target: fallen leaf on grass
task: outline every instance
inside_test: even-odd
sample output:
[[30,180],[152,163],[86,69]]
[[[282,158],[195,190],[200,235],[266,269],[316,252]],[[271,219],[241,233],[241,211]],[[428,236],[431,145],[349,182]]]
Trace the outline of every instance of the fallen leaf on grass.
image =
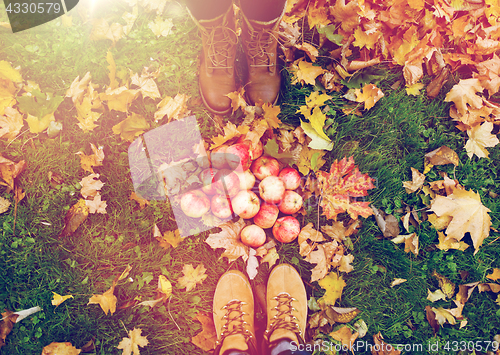
[[461,115],[465,115],[469,107],[479,109],[483,104],[483,98],[475,94],[478,92],[482,92],[483,88],[480,83],[479,79],[475,78],[469,79],[461,79],[458,84],[454,85],[450,91],[449,91],[444,100],[446,102],[454,102],[458,112]]
[[241,108],[243,112],[244,110],[247,106],[247,104],[244,97],[245,96],[245,92],[244,87],[240,87],[237,91],[232,92],[226,95],[231,101],[232,113],[236,112],[239,108]]
[[0,109],[0,138],[4,138],[10,141],[14,139],[20,132],[24,125],[23,116],[15,108],[9,107],[5,107],[4,111],[2,116]]
[[182,271],[184,275],[177,280],[181,288],[186,288],[186,292],[188,292],[195,288],[197,284],[200,284],[209,276],[205,274],[206,269],[202,263],[195,268],[193,268],[192,264],[185,264]]
[[146,336],[141,335],[143,329],[134,327],[134,329],[128,332],[129,337],[127,338],[124,337],[118,345],[117,348],[123,350],[122,355],[140,355],[139,347],[146,347],[149,343]]
[[154,114],[155,123],[163,118],[166,115],[168,119],[167,122],[174,120],[178,120],[183,118],[189,115],[190,111],[187,107],[187,102],[190,97],[184,94],[177,94],[174,98],[167,96],[160,101],[157,106],[158,110]]
[[233,138],[243,135],[247,134],[249,131],[249,127],[243,125],[237,126],[230,122],[228,122],[223,129],[224,133],[212,138],[213,145],[211,143],[210,149],[212,150],[222,145]]
[[100,294],[94,295],[90,298],[88,304],[99,304],[102,309],[107,316],[109,311],[112,315],[116,310],[117,297],[114,294],[115,283],[113,283],[112,287],[105,292],[101,296]]
[[98,174],[93,173],[85,177],[80,181],[80,185],[82,186],[80,193],[84,198],[93,197],[97,195],[98,195],[98,191],[103,187],[104,183],[99,180],[98,179],[100,175]]
[[92,167],[98,166],[102,166],[102,162],[104,158],[103,146],[99,146],[98,149],[94,144],[90,143],[93,154],[91,155],[87,155],[81,151],[80,151],[75,154],[80,156],[80,164],[83,170],[89,172],[94,173]]
[[11,331],[19,315],[18,314],[14,314],[14,312],[6,310],[5,312],[1,313],[2,319],[0,322],[0,350],[3,345],[5,345],[5,340],[7,336]]
[[79,201],[69,209],[64,219],[65,225],[63,229],[57,238],[63,238],[75,232],[78,227],[84,222],[87,217],[89,213],[89,208],[86,204],[86,200],[80,198]]
[[467,132],[469,139],[465,145],[465,148],[470,159],[474,154],[481,158],[489,156],[489,152],[484,148],[489,147],[494,147],[500,142],[496,135],[491,134],[493,127],[493,122],[484,122],[483,124],[475,126],[467,130]]
[[52,292],[53,294],[53,298],[51,301],[52,305],[57,306],[63,303],[64,301],[73,297],[72,295],[68,295],[62,296],[54,292]]
[[431,292],[432,291],[428,290],[427,300],[434,302],[440,300],[446,300],[446,295],[443,293],[441,289],[435,290],[437,291]]
[[399,278],[397,278],[393,280],[390,285],[391,288],[395,286],[399,285],[407,281],[407,279]]
[[312,149],[307,146],[303,146],[299,156],[299,160],[296,164],[301,174],[305,176],[311,171],[317,171],[327,162],[322,158],[327,152],[320,150]]
[[59,343],[61,342],[53,342],[46,346],[42,349],[42,354],[40,355],[75,355],[80,354],[82,350],[78,349],[75,347],[69,342]]
[[113,133],[116,134],[120,134],[121,140],[131,141],[137,136],[138,136],[145,132],[150,126],[143,116],[139,115],[133,112],[129,117],[112,127]]
[[87,72],[84,77],[80,80],[80,76],[77,76],[72,83],[70,87],[67,91],[66,93],[66,97],[71,97],[73,103],[80,102],[82,101],[84,94],[84,93],[87,88],[89,84],[91,79],[91,75],[90,72]]
[[143,72],[140,77],[138,72],[131,76],[130,81],[131,79],[131,84],[135,85],[139,87],[139,91],[141,92],[143,97],[149,97],[153,99],[160,98],[161,96],[156,83],[153,78],[153,74],[148,73],[146,68],[144,68]]
[[10,201],[0,196],[0,214],[6,212],[9,208],[11,204]]
[[123,37],[123,28],[121,24],[115,23],[110,24],[103,18],[93,20],[93,25],[92,30],[90,34],[90,40],[103,40],[107,39],[111,40],[114,44]]
[[361,311],[355,307],[350,307],[346,308],[342,307],[336,307],[330,306],[325,308],[327,315],[327,317],[337,323],[348,323],[353,319],[359,314],[361,313]]
[[476,254],[484,239],[488,238],[491,220],[487,212],[492,212],[482,204],[480,195],[472,191],[467,191],[464,189],[456,189],[452,194],[446,197],[438,196],[432,201],[430,210],[436,213],[438,217],[453,217],[446,230],[447,237],[460,241],[464,236],[469,231],[475,250],[474,254]]
[[397,355],[401,354],[401,350],[397,350],[390,344],[388,344],[383,341],[383,337],[379,331],[378,333],[373,335],[374,342],[374,346],[372,351],[372,355]]
[[155,35],[158,39],[161,36],[165,37],[169,35],[174,25],[172,19],[167,18],[163,20],[161,16],[157,16],[154,22],[152,21],[148,22],[148,27]]
[[500,269],[498,268],[494,268],[492,273],[487,275],[486,274],[486,278],[491,279],[489,280],[498,281],[496,280],[500,279]]
[[343,347],[350,348],[355,342],[358,336],[357,332],[352,333],[352,331],[349,327],[345,326],[343,326],[337,330],[328,334],[331,337],[336,340],[341,342],[343,346]]
[[24,160],[19,161],[21,162],[16,163],[4,157],[0,153],[0,177],[3,181],[0,180],[0,185],[8,186],[10,189],[14,189],[14,180],[24,169],[26,165]]
[[[436,244],[436,247],[441,250],[446,251],[450,249],[454,249],[464,251],[470,246],[468,244],[462,241],[457,241],[456,239],[445,236],[445,234],[439,231],[436,233],[438,233],[439,242],[440,243]],[[433,226],[437,229],[438,229],[436,225],[433,222]],[[449,222],[442,228],[443,230],[449,223]]]
[[442,165],[453,164],[458,167],[460,161],[457,153],[450,148],[446,146],[441,146],[441,147],[430,152],[425,154],[424,165],[424,174],[426,174],[430,171],[433,166]]
[[448,323],[453,325],[457,323],[456,322],[455,318],[450,312],[450,311],[441,307],[437,308],[433,307],[430,309],[434,312],[436,321],[439,325],[443,326],[443,324]]
[[385,95],[382,91],[373,84],[367,84],[362,88],[362,92],[360,89],[354,89],[356,97],[356,102],[364,103],[364,110],[368,110],[374,106],[376,102],[377,102]]
[[371,205],[371,207],[376,221],[385,238],[392,237],[396,237],[400,234],[400,229],[398,220],[392,215],[387,215],[380,210]]
[[202,331],[195,336],[191,338],[191,342],[203,350],[209,352],[215,348],[216,343],[217,339],[217,335],[212,315],[208,315],[203,312],[198,312],[195,317],[201,323],[202,327]]
[[266,255],[261,259],[260,263],[262,264],[267,262],[268,264],[269,269],[271,269],[273,265],[277,264],[276,263],[279,259],[279,255],[276,250],[276,247],[272,247],[274,248],[269,249]]
[[418,236],[415,232],[411,234],[407,235],[399,235],[393,239],[391,241],[395,243],[396,244],[404,243],[405,244],[405,248],[404,250],[406,253],[411,252],[415,255],[417,256],[419,251],[419,241]]
[[299,83],[304,84],[315,85],[315,81],[318,76],[326,72],[326,70],[319,66],[316,66],[311,63],[307,62],[302,59],[299,59],[293,63],[291,67],[292,77],[292,85]]
[[172,285],[170,281],[163,275],[160,275],[158,281],[158,286],[157,290],[158,296],[156,299],[147,301],[140,302],[140,303],[136,305],[136,307],[141,306],[148,306],[152,308],[159,303],[165,301],[171,296],[172,292]]
[[155,223],[153,235],[158,242],[159,242],[159,246],[165,249],[169,249],[171,247],[176,248],[178,245],[182,240],[179,228],[174,231],[167,231],[162,235],[156,224]]
[[455,284],[450,281],[449,279],[442,275],[441,275],[434,270],[431,275],[437,278],[439,283],[440,288],[446,296],[448,298],[454,297],[453,296],[455,292]]
[[248,258],[249,254],[249,247],[242,243],[239,236],[241,231],[246,225],[245,220],[240,218],[237,222],[226,222],[218,226],[223,230],[218,233],[209,235],[205,242],[215,249],[218,248],[223,248],[225,249],[224,253],[219,258],[227,257],[229,263],[237,259],[241,256],[245,262]]
[[131,200],[138,202],[141,210],[147,206],[145,205],[149,205],[150,203],[148,200],[144,199],[141,195],[136,193],[137,192],[132,192],[129,198]]
[[101,196],[98,192],[93,198],[93,200],[85,200],[86,205],[89,209],[89,213],[93,214],[95,213],[106,214],[107,212],[106,213],[107,202],[101,200]]
[[346,285],[345,281],[343,280],[342,276],[338,276],[338,274],[334,272],[330,272],[329,274],[322,279],[318,281],[319,285],[325,290],[325,294],[318,300],[318,304],[329,305],[333,306],[337,300],[341,298],[342,293],[343,289]]
[[403,182],[403,186],[408,194],[412,193],[418,190],[422,187],[425,180],[425,175],[421,173],[416,169],[412,167],[411,169],[412,173],[412,181],[407,181]]
[[[315,243],[319,242],[326,241],[326,240],[321,232],[315,229],[313,223],[309,223],[301,229],[297,239],[299,244],[299,254],[302,256],[306,256],[316,247]],[[310,245],[308,241],[312,242]]]

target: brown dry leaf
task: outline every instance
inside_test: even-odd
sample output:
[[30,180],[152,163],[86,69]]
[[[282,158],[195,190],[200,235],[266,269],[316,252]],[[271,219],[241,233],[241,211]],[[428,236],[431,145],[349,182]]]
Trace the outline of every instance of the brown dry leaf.
[[160,98],[161,96],[156,83],[153,78],[151,74],[144,70],[140,77],[138,73],[136,73],[130,77],[131,84],[139,86],[139,91],[141,92],[143,97],[149,97],[153,99]]
[[[318,242],[326,241],[323,235],[320,231],[314,229],[313,223],[309,223],[302,228],[298,236],[299,250],[299,254],[303,256],[307,256],[315,247],[315,243]],[[312,243],[312,245],[308,243],[309,239]]]
[[242,135],[246,135],[249,131],[249,127],[241,125],[237,126],[230,122],[228,122],[224,128],[224,134],[216,137],[212,137],[213,143],[210,148],[212,150],[222,145],[226,142],[234,138]]
[[478,282],[474,282],[472,283],[459,285],[459,290],[457,293],[456,297],[456,301],[462,304],[465,304],[469,299],[471,295],[475,288],[479,285],[479,280]]
[[149,344],[146,336],[141,335],[143,329],[134,327],[134,329],[128,332],[129,337],[127,338],[124,337],[118,345],[117,348],[123,350],[122,355],[140,355],[139,347],[144,347]]
[[326,311],[328,318],[333,320],[334,322],[341,323],[348,323],[358,315],[362,312],[358,309],[354,307],[345,308],[329,306],[330,307],[326,307]]
[[441,196],[437,196],[432,202],[430,210],[436,213],[438,217],[449,216],[453,217],[446,230],[447,237],[460,241],[464,237],[465,233],[469,232],[474,245],[475,250],[474,254],[476,254],[484,239],[488,237],[491,224],[491,220],[488,214],[491,211],[483,205],[479,195],[472,191],[467,191],[464,189],[456,189],[452,194],[446,197]]
[[372,355],[397,355],[401,354],[401,350],[396,350],[392,345],[388,344],[383,341],[383,337],[379,331],[378,333],[373,335],[374,342],[374,346],[372,351]]
[[247,106],[247,104],[245,98],[245,92],[244,87],[240,87],[237,91],[232,92],[226,95],[228,97],[231,99],[231,103],[232,111],[233,113],[237,111],[240,107],[241,108],[243,112]]
[[65,225],[63,229],[57,238],[63,238],[75,232],[78,227],[84,222],[87,217],[89,213],[89,208],[86,204],[86,200],[80,198],[79,201],[69,209],[64,219]]
[[0,185],[8,186],[10,189],[14,189],[14,180],[24,169],[26,164],[24,160],[19,161],[21,162],[16,163],[4,157],[0,153],[0,177],[3,181],[0,180]]
[[274,128],[278,128],[281,123],[280,119],[278,117],[279,113],[280,115],[281,110],[280,106],[274,106],[267,103],[265,103],[262,107],[264,113],[263,114],[264,119],[266,120],[269,127]]
[[280,134],[277,139],[280,146],[283,150],[284,151],[290,151],[294,144],[296,140],[296,139],[292,131],[284,130],[280,130]]
[[457,323],[456,322],[455,318],[450,311],[441,307],[436,308],[432,306],[431,310],[434,312],[436,321],[439,325],[443,326],[443,324],[448,323],[453,325]]
[[11,204],[10,201],[0,196],[0,214],[6,212],[9,208]]
[[119,134],[122,140],[132,141],[135,137],[140,135],[144,133],[150,126],[144,117],[135,113],[133,113],[124,120],[112,127],[113,133],[115,134]]
[[186,288],[186,292],[188,292],[195,288],[197,284],[200,284],[209,276],[205,274],[206,269],[201,262],[196,268],[193,268],[192,264],[185,264],[182,271],[184,275],[178,279],[179,286],[182,288]]
[[138,195],[135,191],[133,192],[132,192],[129,198],[131,200],[138,202],[141,210],[145,208],[146,206],[150,204],[150,202],[142,197],[139,193]]
[[5,310],[5,312],[1,313],[2,319],[0,322],[0,350],[3,345],[5,345],[5,340],[7,336],[11,331],[18,317],[18,315],[11,311]]
[[481,125],[477,125],[466,131],[470,139],[466,142],[465,148],[470,159],[474,154],[481,158],[489,156],[489,152],[484,148],[489,147],[494,147],[500,142],[496,135],[491,134],[493,127],[493,122],[485,122]]
[[347,347],[345,348],[350,348],[355,342],[359,334],[356,332],[352,333],[352,331],[349,327],[345,326],[343,326],[335,331],[328,334],[331,337],[336,340],[341,342],[343,346]]
[[249,247],[242,243],[239,236],[241,231],[246,225],[245,220],[240,218],[237,222],[226,222],[218,226],[223,230],[218,233],[209,235],[205,242],[210,245],[213,249],[220,248],[226,249],[220,258],[227,257],[229,263],[237,259],[241,256],[246,263],[249,256]]
[[478,284],[478,288],[479,292],[492,291],[490,292],[499,293],[500,291],[500,284],[494,283],[481,283],[483,284]]
[[448,298],[454,297],[453,296],[455,292],[455,284],[450,281],[449,279],[442,275],[441,275],[434,270],[431,275],[437,278],[439,283],[440,288],[446,296]]
[[117,297],[114,294],[115,283],[113,283],[112,287],[102,294],[93,295],[89,300],[88,304],[99,304],[106,315],[107,315],[109,311],[112,315],[116,310]]
[[89,172],[94,173],[92,167],[97,166],[102,166],[102,162],[104,158],[103,146],[99,146],[98,149],[94,144],[90,143],[93,154],[87,156],[84,152],[80,151],[75,154],[80,156],[80,163],[83,170]]
[[78,349],[75,347],[69,342],[59,343],[61,342],[53,342],[46,346],[42,349],[42,354],[40,355],[75,355],[80,354],[82,350]]
[[354,259],[354,255],[350,254],[346,255],[342,255],[338,269],[338,271],[348,273],[352,271],[354,269],[352,265],[350,264],[352,263]]
[[422,187],[425,180],[425,175],[421,173],[416,169],[412,167],[411,166],[412,176],[412,181],[407,181],[403,182],[403,186],[408,194],[415,192],[421,188]]
[[460,161],[457,153],[450,148],[446,146],[441,146],[441,147],[430,152],[425,154],[424,167],[424,174],[429,172],[433,166],[438,165],[455,164],[453,165],[458,166]]
[[203,312],[198,312],[195,318],[201,323],[202,327],[202,331],[195,336],[191,338],[191,342],[203,350],[209,352],[215,348],[216,343],[217,339],[217,335],[214,324],[212,315],[208,315]]
[[187,107],[187,101],[189,100],[190,96],[183,94],[178,94],[173,98],[167,95],[157,106],[158,110],[154,113],[155,123],[162,119],[166,115],[168,119],[167,123],[168,122],[181,119],[189,115],[191,111]]
[[321,226],[322,233],[323,232],[327,234],[327,235],[335,240],[340,243],[343,242],[346,236],[346,232],[347,228],[343,226],[343,222],[338,221],[340,222],[332,222],[332,225],[325,225]]
[[399,223],[397,219],[392,215],[387,215],[382,211],[378,209],[373,206],[371,206],[377,223],[383,234],[385,238],[392,237],[397,237],[400,232]]
[[374,106],[376,102],[377,102],[385,95],[382,91],[373,84],[367,84],[361,89],[355,89],[356,102],[364,103],[364,110],[368,110]]
[[491,279],[489,280],[498,281],[496,280],[500,279],[500,269],[498,268],[494,268],[492,273],[487,275],[486,274],[486,278]]
[[10,141],[14,139],[20,132],[24,125],[23,116],[19,113],[17,109],[10,107],[5,107],[3,115],[0,114],[0,138],[4,138]]
[[80,181],[80,185],[82,186],[80,193],[84,198],[93,197],[97,195],[99,190],[103,187],[104,183],[99,180],[98,179],[100,175],[98,174],[93,173],[84,178]]
[[431,326],[433,329],[435,335],[438,332],[439,328],[439,326],[437,322],[435,314],[432,310],[431,306],[426,306],[425,309],[426,313],[426,317],[428,322]]

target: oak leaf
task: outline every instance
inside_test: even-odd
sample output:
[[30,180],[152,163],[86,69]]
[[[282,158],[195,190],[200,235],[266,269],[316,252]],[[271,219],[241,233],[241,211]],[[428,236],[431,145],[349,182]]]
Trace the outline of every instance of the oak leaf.
[[493,122],[485,122],[481,125],[477,125],[466,131],[470,139],[466,142],[465,148],[470,159],[475,154],[480,158],[484,157],[488,158],[489,152],[484,148],[489,147],[494,147],[500,142],[496,135],[491,134],[493,127]]
[[369,206],[369,202],[354,202],[352,198],[360,197],[368,195],[367,190],[375,187],[372,182],[372,179],[366,174],[362,174],[355,165],[352,155],[348,160],[345,156],[341,161],[336,160],[332,163],[329,174],[322,171],[317,172],[320,189],[322,198],[320,204],[323,209],[323,214],[329,219],[336,220],[338,213],[347,212],[353,219],[357,219],[359,215],[367,217],[374,213]]
[[42,354],[40,355],[75,355],[80,354],[82,350],[78,349],[75,347],[69,342],[59,343],[61,342],[53,342],[46,346],[42,349]]
[[197,284],[200,284],[209,276],[205,274],[206,269],[202,263],[195,268],[193,268],[192,264],[185,264],[182,271],[184,275],[177,280],[181,288],[186,288],[186,292],[188,292],[195,288]]
[[229,263],[237,259],[241,256],[245,262],[248,258],[249,254],[249,247],[242,243],[239,236],[241,231],[246,225],[244,219],[240,219],[235,222],[226,222],[218,226],[223,230],[218,233],[209,235],[205,242],[215,249],[218,248],[224,248],[225,250],[219,258],[227,257]]
[[124,337],[118,345],[117,348],[123,350],[122,355],[140,355],[139,347],[146,347],[149,343],[146,336],[141,335],[143,329],[134,327],[134,329],[128,332],[129,337],[127,338]]
[[52,302],[51,300],[52,305],[57,306],[64,302],[64,301],[68,299],[73,298],[73,296],[72,295],[68,295],[62,296],[54,292],[51,293],[53,293],[53,297]]
[[319,285],[324,289],[325,289],[325,293],[318,301],[319,304],[329,305],[333,306],[337,300],[341,298],[342,293],[343,289],[346,285],[346,284],[342,277],[335,272],[331,272],[322,279],[318,281]]
[[116,310],[117,298],[114,294],[115,283],[113,283],[112,287],[102,294],[96,294],[98,295],[93,294],[89,300],[88,304],[99,304],[102,309],[107,316],[109,311],[112,315]]
[[191,342],[203,350],[209,352],[215,348],[216,343],[217,339],[217,335],[212,315],[208,315],[203,312],[198,312],[195,317],[201,323],[202,327],[202,331],[195,336],[191,338]]
[[436,213],[437,216],[442,217],[448,216],[453,217],[446,230],[446,234],[448,238],[452,238],[459,241],[464,237],[465,233],[469,232],[475,249],[474,255],[477,252],[484,239],[488,237],[491,224],[491,219],[487,212],[492,212],[482,204],[480,196],[474,192],[463,189],[456,189],[454,193],[446,197],[438,196],[432,201],[430,210]]

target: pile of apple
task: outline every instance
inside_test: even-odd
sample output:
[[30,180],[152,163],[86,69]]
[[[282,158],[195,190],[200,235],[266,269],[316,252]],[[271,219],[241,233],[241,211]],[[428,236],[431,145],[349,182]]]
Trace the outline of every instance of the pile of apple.
[[[253,219],[253,224],[248,225],[241,231],[240,236],[242,243],[255,248],[263,245],[266,241],[266,234],[264,229],[272,228],[272,233],[277,240],[284,243],[289,243],[296,239],[300,231],[300,222],[291,215],[299,211],[303,203],[302,197],[295,191],[300,185],[301,177],[297,169],[286,167],[280,170],[280,165],[277,159],[267,156],[263,156],[263,147],[261,142],[254,148],[250,142],[242,137],[235,145],[222,145],[213,150],[210,156],[211,166],[201,172],[199,177],[203,184],[203,188],[186,192],[181,196],[180,203],[182,211],[189,217],[199,218],[210,211],[216,217],[226,220],[235,214],[244,219]],[[278,219],[280,212],[285,215]]]

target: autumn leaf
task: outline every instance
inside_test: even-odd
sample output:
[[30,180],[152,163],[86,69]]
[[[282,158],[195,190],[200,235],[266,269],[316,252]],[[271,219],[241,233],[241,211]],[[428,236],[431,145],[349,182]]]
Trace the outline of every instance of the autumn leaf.
[[448,238],[453,238],[459,242],[465,235],[469,231],[475,250],[474,254],[476,254],[484,239],[488,237],[491,224],[491,219],[487,212],[492,212],[482,204],[480,195],[472,191],[467,191],[464,189],[456,189],[452,195],[444,197],[439,195],[432,201],[430,210],[434,212],[440,217],[451,217],[452,219],[446,230],[446,234]]
[[292,68],[292,72],[293,76],[292,81],[292,85],[299,83],[304,84],[315,85],[315,81],[317,77],[325,72],[325,70],[319,66],[316,66],[311,63],[305,61],[302,59],[298,59],[294,64]]
[[296,164],[301,174],[305,176],[311,171],[317,171],[327,162],[322,158],[327,152],[320,150],[312,149],[306,146],[304,146],[301,151],[299,156],[299,160]]
[[421,173],[416,169],[412,167],[411,166],[412,176],[412,181],[407,181],[403,182],[403,186],[408,194],[414,192],[418,190],[422,187],[425,180],[425,175]]
[[134,329],[128,332],[129,338],[123,338],[118,345],[117,348],[123,350],[122,355],[140,355],[139,347],[146,347],[149,343],[146,336],[141,335],[143,329],[134,327]]
[[102,309],[107,316],[109,311],[112,315],[116,310],[117,297],[114,294],[115,283],[113,283],[112,287],[102,294],[96,294],[98,295],[93,294],[89,300],[88,304],[99,304]]
[[326,116],[321,111],[319,107],[315,107],[311,115],[307,117],[310,122],[306,122],[301,120],[301,126],[304,131],[311,139],[311,141],[308,145],[310,148],[320,150],[327,150],[331,151],[333,148],[333,143],[329,137],[324,133],[323,128],[324,124],[326,120]]
[[246,135],[249,131],[249,127],[243,125],[237,126],[230,122],[229,121],[223,129],[224,134],[212,138],[213,143],[210,147],[211,151],[212,150],[222,145],[233,138],[238,137],[242,135]]
[[97,195],[99,190],[104,186],[104,183],[98,179],[100,175],[98,174],[93,173],[85,177],[80,181],[80,185],[82,186],[80,193],[85,199],[89,197],[93,197]]
[[496,135],[491,134],[493,127],[493,122],[485,122],[481,125],[477,125],[466,131],[470,139],[466,142],[465,148],[470,159],[475,154],[480,158],[489,156],[489,152],[484,148],[489,147],[494,147],[500,142]]
[[434,302],[440,300],[445,300],[446,302],[446,296],[441,289],[439,289],[433,292],[432,293],[429,289],[428,291],[427,300],[431,301],[429,302]]
[[133,200],[139,203],[140,208],[141,210],[147,206],[145,205],[149,205],[150,204],[148,200],[144,199],[140,194],[137,194],[134,190],[129,197],[129,200]]
[[103,40],[107,39],[112,40],[113,44],[123,37],[123,28],[121,24],[115,23],[110,24],[103,18],[93,20],[93,26],[90,35],[90,40]]
[[430,171],[433,166],[438,165],[445,165],[451,163],[458,167],[460,161],[457,153],[450,148],[446,146],[442,146],[434,150],[426,154],[425,153],[424,168],[424,174],[426,174]]
[[422,83],[416,83],[412,85],[405,88],[407,95],[411,95],[416,96],[420,95],[420,90],[424,88],[424,84]]
[[[468,244],[462,241],[457,241],[456,239],[448,237],[443,233],[438,231],[438,238],[439,242],[440,243],[436,244],[436,247],[441,250],[446,251],[450,249],[454,249],[464,251],[470,246]],[[434,224],[432,225],[436,228]],[[445,228],[444,226],[443,229]]]
[[443,324],[448,323],[453,325],[457,323],[456,322],[455,318],[450,312],[450,311],[441,307],[436,308],[432,306],[431,310],[434,312],[436,321],[439,325],[443,326]]
[[52,302],[51,300],[52,305],[57,306],[64,302],[64,301],[68,299],[73,298],[73,296],[72,295],[68,295],[62,296],[54,292],[51,293],[53,293],[53,297]]
[[202,331],[195,336],[191,338],[191,342],[203,350],[209,352],[215,348],[216,343],[217,339],[217,335],[212,315],[208,315],[203,312],[198,312],[195,317],[201,323],[202,327]]
[[148,27],[155,35],[158,39],[161,36],[165,37],[169,35],[174,25],[172,19],[168,18],[162,19],[162,17],[161,16],[157,16],[154,21],[155,22],[151,21],[148,23]]
[[364,110],[368,110],[374,106],[376,102],[377,102],[385,95],[382,91],[373,84],[367,84],[361,89],[363,90],[358,89],[354,89],[356,97],[356,101],[364,103]]
[[202,263],[195,268],[193,268],[192,264],[185,264],[182,271],[184,275],[178,279],[179,286],[182,288],[186,288],[186,292],[188,292],[195,288],[197,284],[200,284],[209,276],[205,274],[206,270]]
[[280,106],[274,106],[267,103],[266,103],[262,105],[262,108],[264,112],[263,116],[266,121],[271,128],[278,128],[281,122],[278,116],[280,114],[281,110]]
[[432,273],[432,276],[436,277],[438,280],[440,289],[441,289],[446,296],[448,298],[454,297],[453,296],[455,292],[455,284],[450,281],[449,279],[442,275],[438,273],[437,273],[435,269]]
[[144,133],[146,129],[150,127],[149,123],[147,123],[144,117],[133,112],[129,117],[112,127],[113,133],[116,134],[120,134],[121,139],[129,141],[132,141],[135,137],[140,135]]
[[167,231],[162,235],[157,226],[155,224],[154,229],[154,231],[153,235],[155,238],[159,243],[160,247],[165,248],[163,249],[168,249],[171,247],[176,248],[178,245],[182,240],[179,228],[174,231]]
[[237,91],[232,92],[226,95],[226,96],[230,98],[231,102],[232,111],[233,113],[237,111],[240,107],[243,111],[247,106],[247,104],[245,98],[245,92],[244,87],[240,87]]
[[89,209],[89,213],[93,214],[95,213],[106,214],[107,212],[106,213],[107,202],[101,200],[101,196],[98,192],[93,198],[93,200],[85,200],[86,205]]
[[397,355],[401,354],[401,350],[396,350],[392,345],[388,344],[383,341],[383,337],[379,331],[378,333],[373,335],[374,343],[372,354],[373,355]]
[[469,107],[479,109],[483,104],[483,99],[475,93],[480,92],[484,90],[483,89],[478,78],[472,78],[470,79],[461,79],[458,84],[454,85],[450,91],[449,91],[444,100],[446,102],[454,102],[458,112],[461,115],[465,115]]
[[0,153],[0,178],[3,180],[0,180],[0,186],[3,185],[9,187],[10,189],[14,189],[14,179],[18,177],[18,176],[24,169],[26,164],[24,160],[19,161],[18,163],[14,163],[14,162],[4,157]]
[[500,269],[498,268],[494,268],[492,273],[487,275],[486,274],[486,278],[490,279],[491,280],[496,281],[500,279]]
[[61,342],[53,342],[43,348],[42,351],[42,355],[75,355],[80,354],[82,350],[78,349],[75,347],[69,342],[59,343]]
[[[299,244],[299,254],[303,256],[307,256],[315,247],[315,242],[321,242],[326,240],[321,232],[315,229],[313,223],[309,223],[301,229],[297,239]],[[311,240],[312,245],[307,242]]]
[[17,320],[19,316],[18,314],[14,314],[14,312],[6,310],[4,311],[6,312],[1,313],[2,319],[1,317],[0,324],[0,350],[3,345],[5,345],[5,340],[8,334],[12,331],[13,327]]
[[139,88],[138,90],[141,92],[143,97],[149,97],[153,99],[160,98],[161,96],[156,83],[149,73],[145,72],[144,70],[141,76],[137,73],[131,76],[130,81],[131,79],[131,84],[138,86]]
[[352,331],[349,327],[345,326],[343,326],[338,329],[337,330],[330,333],[328,335],[334,339],[341,342],[343,347],[347,348],[352,347],[352,346],[355,342],[358,336],[357,332],[352,333]]
[[9,208],[11,204],[10,201],[0,196],[0,214],[6,212]]
[[0,110],[0,138],[4,138],[10,141],[14,139],[19,133],[23,127],[24,123],[22,115],[15,108],[9,107],[5,107],[3,114]]
[[393,239],[391,241],[395,243],[396,244],[404,243],[405,244],[405,248],[404,250],[406,253],[411,252],[415,255],[417,256],[419,251],[418,235],[415,233],[411,233],[413,234],[405,235],[399,235]]
[[114,110],[122,112],[128,112],[128,109],[133,100],[136,98],[140,91],[130,89],[125,86],[122,86],[115,89],[109,88],[104,92],[99,95],[100,101],[106,101],[108,106],[109,110]]
[[346,285],[345,281],[343,280],[342,276],[338,276],[338,274],[334,272],[331,272],[322,279],[318,281],[319,285],[325,290],[325,294],[318,301],[319,304],[330,305],[332,306],[335,305],[336,301],[341,298],[342,293],[343,289]]
[[103,146],[99,146],[98,149],[94,144],[90,143],[93,154],[91,155],[86,155],[84,152],[80,151],[75,154],[80,156],[80,164],[83,170],[89,172],[94,173],[92,167],[97,166],[102,166],[102,162],[104,158]]
[[401,284],[407,281],[407,279],[399,278],[397,278],[393,280],[390,285],[391,288]]
[[71,97],[73,103],[81,102],[83,98],[85,92],[89,84],[91,79],[91,75],[90,72],[87,72],[84,77],[80,80],[80,76],[77,76],[72,83],[70,87],[66,92],[66,97]]
[[155,122],[157,122],[165,116],[168,118],[167,122],[174,120],[178,120],[183,118],[189,115],[190,111],[187,107],[187,102],[190,97],[184,94],[176,94],[176,96],[174,97],[167,96],[160,101],[157,106],[158,110],[154,114]]
[[320,186],[322,199],[320,205],[323,209],[323,214],[329,219],[336,220],[338,213],[347,212],[353,219],[357,219],[359,215],[367,217],[374,213],[369,206],[369,202],[355,202],[351,199],[357,197],[367,196],[367,190],[375,187],[372,182],[372,179],[366,174],[361,174],[357,167],[355,166],[353,156],[348,159],[345,156],[341,161],[335,160],[332,164],[329,173],[321,171],[317,171],[318,181]]
[[223,230],[218,233],[209,235],[205,242],[215,249],[218,248],[224,248],[225,250],[219,258],[227,257],[229,263],[237,259],[241,256],[245,262],[248,258],[249,254],[249,247],[242,243],[239,236],[241,231],[246,225],[244,219],[240,219],[235,222],[227,222],[218,226]]
[[78,227],[85,221],[89,213],[89,208],[86,204],[86,200],[80,198],[77,203],[70,208],[64,218],[65,225],[63,229],[57,238],[63,238],[75,232]]
[[267,262],[268,264],[269,269],[273,267],[279,259],[279,255],[277,252],[276,247],[273,247],[267,251],[266,255],[263,256],[260,262],[262,264]]

